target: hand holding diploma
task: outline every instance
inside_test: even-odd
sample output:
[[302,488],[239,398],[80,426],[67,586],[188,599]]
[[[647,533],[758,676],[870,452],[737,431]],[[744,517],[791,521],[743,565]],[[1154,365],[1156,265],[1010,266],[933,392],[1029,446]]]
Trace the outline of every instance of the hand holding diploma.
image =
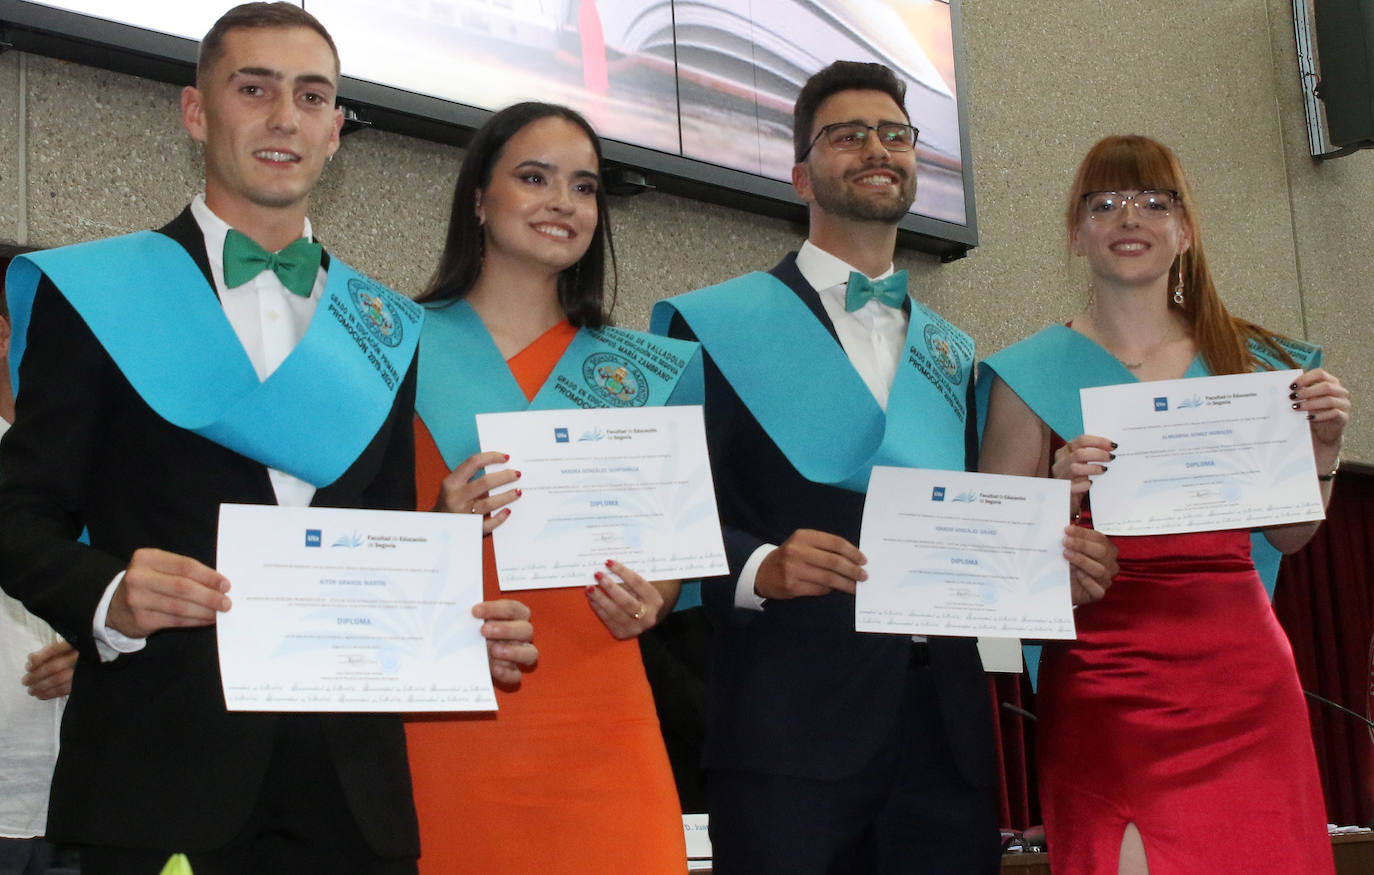
[[1095,530],[1073,524],[1065,527],[1064,550],[1063,555],[1070,565],[1070,579],[1072,603],[1076,606],[1097,601],[1103,598],[1119,570],[1117,560],[1118,550],[1105,535]]
[[844,538],[816,530],[795,530],[784,543],[767,555],[759,566],[754,585],[756,594],[767,599],[785,599],[826,595],[834,591],[856,594],[856,583],[867,579],[867,574],[861,566],[868,561],[860,550]]
[[501,452],[481,452],[471,456],[452,471],[441,483],[434,511],[456,513],[477,514],[483,517],[482,534],[489,534],[511,516],[508,506],[522,495],[520,489],[509,489],[492,495],[492,490],[514,483],[522,475],[516,470],[503,470],[477,477],[476,473],[489,465],[503,464],[509,461],[509,455]]
[[492,679],[511,685],[519,684],[521,668],[537,660],[527,608],[516,602],[497,600],[469,607],[481,599],[480,519],[475,516],[391,511],[222,504],[216,557],[221,568],[236,580],[237,605],[216,622],[221,680],[228,709],[260,711],[405,712],[495,710]]
[[594,576],[598,584],[586,587],[589,606],[616,639],[625,640],[636,637],[654,626],[671,605],[658,587],[665,586],[672,590],[674,601],[679,581],[649,582],[627,567],[613,560],[607,560],[605,564],[607,572],[597,572]]
[[[1328,440],[1342,431],[1348,403],[1338,382],[1323,373],[1304,374],[1291,370],[1136,383],[1081,389],[1084,430],[1118,444],[1108,466],[1100,458],[1102,438],[1079,438],[1056,463],[1079,476],[1095,452],[1103,474],[1086,473],[1094,479],[1094,526],[1113,535],[1166,534],[1244,528],[1263,528],[1322,519],[1324,502],[1313,461],[1317,435],[1308,426],[1321,419],[1321,435]],[[1304,404],[1314,405],[1314,411],[1302,412]],[[1328,450],[1334,466],[1335,447]]]
[[135,552],[111,600],[106,621],[108,626],[131,638],[144,638],[156,631],[167,628],[214,625],[218,614],[230,610],[231,602],[225,594],[231,588],[228,579],[217,571],[190,557],[152,548],[142,548]]
[[1004,638],[1017,637],[1072,639],[1075,635],[1071,606],[1071,583],[1076,568],[1089,580],[1109,579],[1116,557],[1104,538],[1092,533],[1064,532],[1060,522],[1067,504],[1068,483],[1054,479],[874,466],[868,489],[861,532],[863,552],[869,559],[870,580],[856,588],[855,629],[865,632]]
[[[510,452],[507,462],[483,453],[473,459],[488,458],[486,483],[521,481],[521,514],[506,515],[492,535],[500,587],[503,591],[584,586],[609,556],[625,562],[648,580],[667,580],[723,574],[727,569],[705,442],[701,407],[666,407],[566,409],[477,414],[476,425],[482,447]],[[490,506],[508,493],[477,500],[477,512]],[[473,493],[462,493],[464,501],[483,486],[474,480]]]
[[481,601],[471,609],[474,617],[484,620],[480,632],[486,643],[492,680],[508,689],[519,687],[524,670],[531,668],[538,662],[538,652],[533,642],[533,628],[530,609],[524,603],[511,599]]
[[1351,405],[1348,391],[1335,376],[1322,369],[1314,369],[1299,376],[1290,384],[1292,408],[1306,413],[1310,424],[1318,471],[1324,473],[1334,467],[1339,453],[1344,429],[1348,422]]
[[1092,476],[1104,473],[1108,470],[1108,463],[1115,459],[1114,451],[1118,445],[1106,438],[1093,435],[1081,435],[1056,450],[1051,470],[1051,477],[1070,481],[1070,513],[1075,516],[1080,512],[1083,498],[1089,491]]

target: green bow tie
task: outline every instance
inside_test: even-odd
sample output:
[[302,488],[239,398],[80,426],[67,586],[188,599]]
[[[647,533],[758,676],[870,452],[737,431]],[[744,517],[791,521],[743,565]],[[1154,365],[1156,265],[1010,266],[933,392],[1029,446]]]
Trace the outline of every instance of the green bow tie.
[[907,295],[907,271],[901,270],[882,280],[870,280],[862,274],[856,271],[851,272],[846,289],[845,298],[845,308],[847,312],[855,312],[872,299],[891,307],[900,308]]
[[289,291],[301,297],[310,297],[322,258],[322,246],[303,238],[298,239],[279,252],[269,253],[246,235],[231,228],[226,235],[223,252],[224,276],[226,288],[234,288],[252,280],[265,270],[271,270]]

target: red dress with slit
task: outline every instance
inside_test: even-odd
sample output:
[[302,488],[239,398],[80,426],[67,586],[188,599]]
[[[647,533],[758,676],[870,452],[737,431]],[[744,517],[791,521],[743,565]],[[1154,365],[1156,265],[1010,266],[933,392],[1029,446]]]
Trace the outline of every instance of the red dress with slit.
[[1140,831],[1151,875],[1268,873],[1329,875],[1334,869],[1307,710],[1289,643],[1250,559],[1250,533],[1236,530],[1163,536],[1115,537],[1121,571],[1102,601],[1076,609],[1077,640],[1044,647],[1037,695],[1040,787],[1052,868],[1056,875],[1116,875],[1123,831],[1132,821]]
[[[531,607],[540,660],[516,692],[497,691],[499,710],[494,714],[416,716],[407,719],[407,738],[421,837],[421,874],[531,872],[541,875],[602,875],[613,872],[680,875],[686,869],[686,853],[678,800],[636,640],[616,641],[592,611],[581,588],[501,593],[498,587],[491,538],[483,538],[484,599],[516,598]],[[527,397],[534,398],[577,331],[564,322],[506,362]],[[416,421],[416,472],[420,508],[432,507],[448,469],[427,429]]]

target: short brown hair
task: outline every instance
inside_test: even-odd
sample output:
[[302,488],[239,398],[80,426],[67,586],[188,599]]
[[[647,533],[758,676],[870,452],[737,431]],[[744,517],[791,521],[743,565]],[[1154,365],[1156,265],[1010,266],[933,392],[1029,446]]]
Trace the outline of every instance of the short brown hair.
[[337,48],[331,36],[318,19],[306,11],[299,5],[287,2],[251,2],[234,7],[221,16],[201,40],[196,71],[197,87],[203,87],[205,78],[210,70],[223,54],[223,42],[228,33],[236,29],[305,27],[315,31],[328,44],[335,61],[335,74],[338,75],[340,64]]
[[904,115],[910,120],[905,107],[906,83],[899,79],[891,69],[881,64],[840,60],[834,62],[809,78],[803,87],[795,103],[793,124],[794,160],[800,164],[811,143],[812,135],[811,131],[818,108],[827,98],[842,91],[867,90],[883,92],[892,98]]

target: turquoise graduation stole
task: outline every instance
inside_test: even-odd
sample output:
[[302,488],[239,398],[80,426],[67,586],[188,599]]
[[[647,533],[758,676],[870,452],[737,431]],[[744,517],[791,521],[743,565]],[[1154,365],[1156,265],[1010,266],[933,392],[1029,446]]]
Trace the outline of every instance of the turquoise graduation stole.
[[9,370],[17,393],[36,287],[44,274],[77,311],[137,393],[163,420],[321,488],[337,480],[362,453],[385,421],[418,345],[423,308],[332,258],[324,294],[303,339],[266,381],[260,380],[199,267],[179,244],[162,234],[146,231],[14,258],[8,273],[7,289],[13,326]]
[[650,330],[665,335],[674,313],[680,314],[702,342],[730,385],[797,471],[808,480],[864,493],[874,464],[964,471],[967,391],[973,372],[974,344],[971,338],[933,311],[913,301],[906,344],[884,413],[840,346],[793,291],[771,274],[757,272],[655,304]]
[[[1053,325],[989,357],[981,366],[976,389],[980,423],[986,423],[987,406],[994,375],[1001,378],[1061,439],[1068,440],[1084,433],[1078,389],[1112,385],[1138,381],[1128,368],[1094,341],[1064,325]],[[1257,530],[1251,540],[1253,562],[1272,600],[1282,554]],[[1321,365],[1322,348],[1298,340],[1275,338],[1300,368],[1307,370]],[[1251,340],[1250,351],[1265,364],[1278,370],[1289,367],[1264,346]],[[1190,365],[1184,377],[1212,376],[1200,354]],[[1040,647],[1027,644],[1026,654],[1033,681]]]
[[466,301],[460,300],[427,307],[419,364],[416,410],[435,441],[450,470],[480,449],[474,417],[479,413],[575,408],[624,407],[701,404],[704,390],[699,344],[656,336],[621,328],[580,329],[533,401],[527,399],[477,313]]

